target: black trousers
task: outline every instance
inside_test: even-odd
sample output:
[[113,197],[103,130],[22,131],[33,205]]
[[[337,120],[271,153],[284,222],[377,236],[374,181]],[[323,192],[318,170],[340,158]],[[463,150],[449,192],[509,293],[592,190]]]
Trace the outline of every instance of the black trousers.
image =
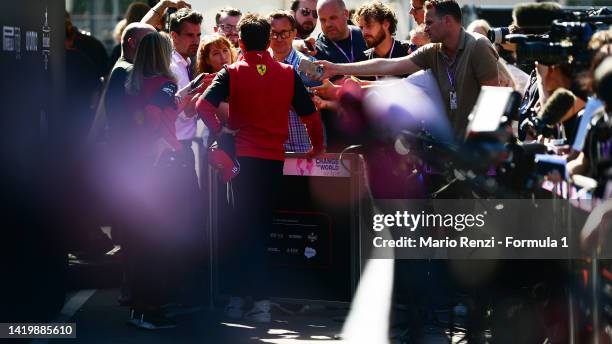
[[267,279],[267,268],[266,253],[269,234],[272,221],[272,215],[277,203],[282,175],[283,165],[282,161],[269,160],[245,157],[239,157],[240,173],[232,182],[235,204],[231,223],[226,230],[225,239],[231,241],[224,247],[231,252],[225,252],[230,270],[229,286],[228,290],[233,294],[244,296],[251,296],[256,300],[268,297],[263,287]]
[[136,308],[156,308],[166,303],[177,301],[177,296],[187,275],[201,254],[204,239],[199,213],[203,210],[197,208],[193,198],[199,197],[193,164],[180,153],[165,154],[156,166],[148,165],[145,169],[143,164],[134,168],[135,175],[140,178],[134,179],[137,185],[130,195],[130,218],[125,224],[125,236],[128,285]]

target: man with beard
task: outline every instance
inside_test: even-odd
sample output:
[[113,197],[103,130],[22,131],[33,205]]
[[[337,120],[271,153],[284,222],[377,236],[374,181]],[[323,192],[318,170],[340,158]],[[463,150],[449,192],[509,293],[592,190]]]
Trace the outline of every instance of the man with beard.
[[381,58],[393,58],[402,57],[408,55],[410,47],[408,43],[400,41],[394,38],[397,26],[397,19],[392,9],[379,1],[367,3],[358,8],[355,13],[353,19],[362,31],[368,50],[364,53],[368,59]]
[[317,19],[318,17],[316,9],[317,4],[317,0],[293,0],[290,8],[293,15],[297,22],[297,39],[307,39],[316,27]]
[[217,12],[215,18],[216,25],[214,28],[214,32],[222,35],[226,37],[232,44],[234,48],[239,49],[239,38],[238,34],[237,25],[240,20],[242,16],[242,12],[236,8],[226,7]]

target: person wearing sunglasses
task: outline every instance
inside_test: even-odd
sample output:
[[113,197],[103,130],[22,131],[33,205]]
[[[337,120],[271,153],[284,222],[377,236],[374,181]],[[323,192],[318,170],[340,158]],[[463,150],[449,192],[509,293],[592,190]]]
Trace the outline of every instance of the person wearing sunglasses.
[[318,15],[316,9],[317,4],[317,0],[293,0],[290,8],[293,15],[296,20],[297,24],[297,38],[302,39],[307,39],[315,29],[317,24]]
[[413,18],[417,24],[418,26],[422,25],[425,21],[425,11],[424,4],[425,0],[411,0],[410,3],[410,8],[409,13]]
[[234,48],[239,49],[239,39],[237,27],[237,24],[240,20],[242,16],[242,12],[236,8],[226,7],[217,12],[215,16],[215,21],[216,25],[214,28],[214,32],[222,35],[226,37],[232,44]]

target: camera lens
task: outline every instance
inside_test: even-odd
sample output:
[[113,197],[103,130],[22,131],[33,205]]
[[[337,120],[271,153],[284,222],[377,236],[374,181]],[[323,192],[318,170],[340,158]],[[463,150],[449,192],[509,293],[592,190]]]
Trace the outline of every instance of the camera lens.
[[505,37],[509,34],[509,28],[507,27],[501,27],[499,28],[493,28],[489,30],[487,35],[490,41],[495,44],[500,44],[505,42],[506,41]]

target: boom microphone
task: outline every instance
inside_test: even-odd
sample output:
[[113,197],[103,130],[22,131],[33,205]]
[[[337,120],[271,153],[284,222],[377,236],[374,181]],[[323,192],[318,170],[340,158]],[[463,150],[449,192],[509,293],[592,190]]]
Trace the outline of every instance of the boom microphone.
[[537,116],[543,122],[547,125],[553,125],[559,123],[568,111],[574,106],[576,99],[575,95],[570,91],[564,88],[557,88],[546,102]]

